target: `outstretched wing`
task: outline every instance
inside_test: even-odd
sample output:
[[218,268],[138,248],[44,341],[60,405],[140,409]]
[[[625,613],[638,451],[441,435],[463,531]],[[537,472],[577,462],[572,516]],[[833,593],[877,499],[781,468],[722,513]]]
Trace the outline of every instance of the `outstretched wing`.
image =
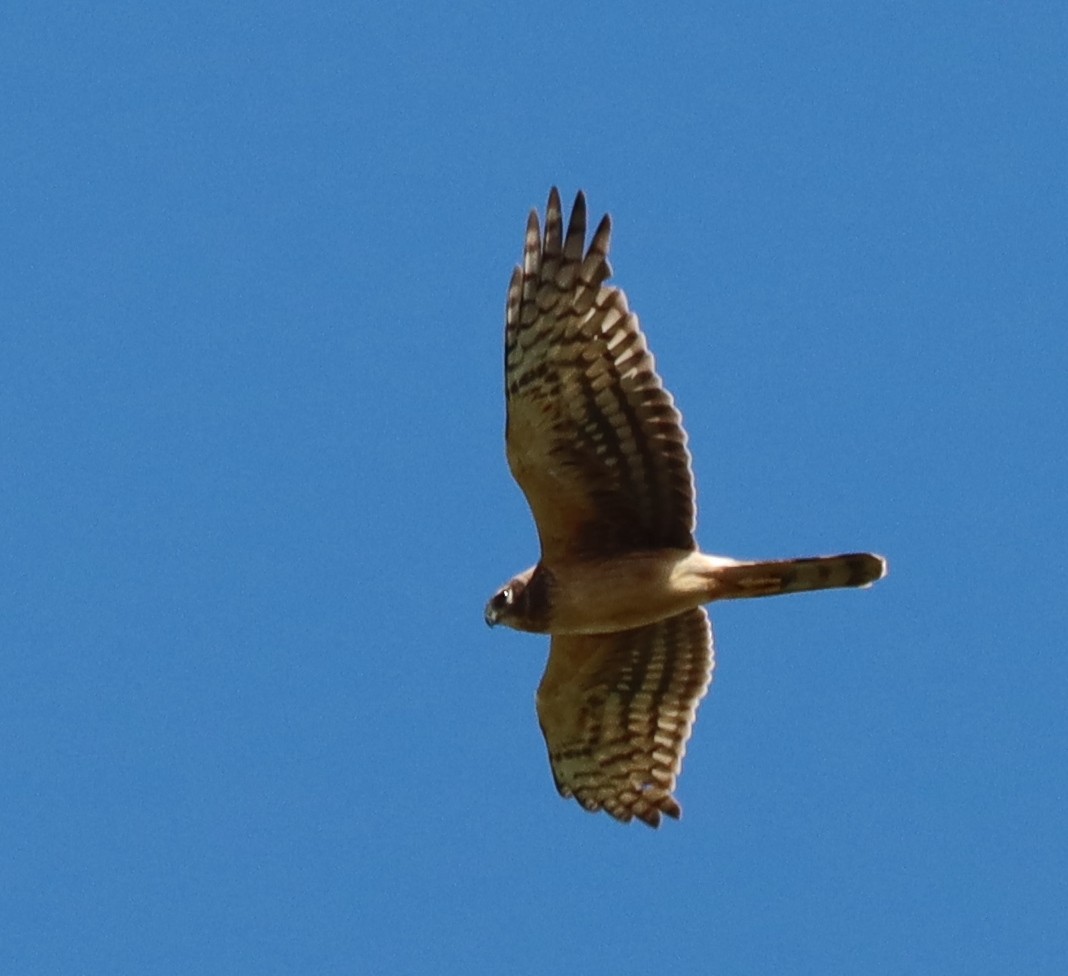
[[678,818],[681,811],[673,793],[698,706],[710,683],[714,664],[712,633],[705,610],[698,608],[645,627],[597,636],[553,636],[547,668],[537,693],[537,708],[557,789],[563,797],[574,796],[587,811],[604,810],[624,823],[635,817],[656,828],[663,815]]
[[577,196],[565,237],[559,195],[554,187],[548,201],[544,238],[535,211],[529,217],[522,267],[515,270],[509,288],[506,323],[507,454],[512,473],[526,495],[537,524],[544,560],[585,555],[607,555],[639,549],[694,547],[694,489],[686,437],[671,396],[663,387],[637,322],[621,289],[602,286],[611,273],[607,257],[610,240],[610,218],[604,216],[585,254],[586,206],[582,192]]

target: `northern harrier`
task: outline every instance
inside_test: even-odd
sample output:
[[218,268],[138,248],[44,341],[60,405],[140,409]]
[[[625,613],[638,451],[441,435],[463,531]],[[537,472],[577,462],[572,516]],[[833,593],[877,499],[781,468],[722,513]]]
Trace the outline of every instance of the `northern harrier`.
[[522,267],[514,270],[508,293],[505,342],[508,462],[532,509],[541,544],[541,561],[503,586],[484,609],[486,622],[551,636],[549,661],[537,693],[537,710],[557,790],[591,811],[602,809],[623,822],[636,817],[655,828],[663,815],[678,818],[681,811],[673,792],[698,705],[711,680],[714,661],[710,626],[703,604],[716,600],[763,596],[836,587],[866,587],[886,575],[882,557],[866,553],[747,563],[702,553],[695,544],[695,498],[690,457],[679,413],[657,374],[636,317],[620,289],[603,285],[609,277],[610,217],[603,217],[586,251],[586,204],[580,191],[564,234],[559,193],[550,192],[543,237],[536,211],[528,219]]

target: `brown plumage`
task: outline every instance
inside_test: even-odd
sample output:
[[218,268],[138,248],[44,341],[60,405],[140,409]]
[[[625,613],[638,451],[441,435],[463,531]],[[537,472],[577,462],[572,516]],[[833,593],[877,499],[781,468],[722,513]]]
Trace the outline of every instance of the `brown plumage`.
[[528,220],[522,267],[515,270],[508,293],[505,345],[508,462],[534,514],[541,546],[540,563],[511,580],[486,606],[486,622],[552,635],[548,665],[538,691],[537,708],[557,789],[592,811],[603,809],[623,822],[636,818],[657,827],[662,815],[678,817],[681,809],[673,794],[697,707],[711,680],[714,660],[710,625],[702,605],[714,600],[763,596],[825,588],[868,586],[886,574],[885,560],[870,553],[748,563],[699,552],[695,542],[695,494],[686,435],[670,394],[663,387],[635,316],[621,290],[603,285],[609,277],[610,218],[603,217],[586,249],[586,205],[580,191],[565,235],[559,193],[550,193],[543,236],[536,211]]

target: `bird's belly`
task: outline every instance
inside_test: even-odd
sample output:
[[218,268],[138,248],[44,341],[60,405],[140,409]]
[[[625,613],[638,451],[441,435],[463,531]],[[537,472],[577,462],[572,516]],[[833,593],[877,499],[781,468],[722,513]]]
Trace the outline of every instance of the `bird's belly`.
[[596,634],[629,629],[650,624],[685,611],[705,602],[704,587],[698,584],[690,565],[699,554],[682,550],[669,549],[628,554],[620,557],[577,562],[565,567],[550,567],[554,582],[551,634]]

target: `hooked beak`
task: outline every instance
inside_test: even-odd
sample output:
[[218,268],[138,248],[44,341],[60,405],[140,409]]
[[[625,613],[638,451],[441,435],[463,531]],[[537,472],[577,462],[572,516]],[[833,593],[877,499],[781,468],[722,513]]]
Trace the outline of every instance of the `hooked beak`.
[[487,626],[492,628],[498,624],[498,613],[489,605],[486,606],[484,614],[484,619]]

